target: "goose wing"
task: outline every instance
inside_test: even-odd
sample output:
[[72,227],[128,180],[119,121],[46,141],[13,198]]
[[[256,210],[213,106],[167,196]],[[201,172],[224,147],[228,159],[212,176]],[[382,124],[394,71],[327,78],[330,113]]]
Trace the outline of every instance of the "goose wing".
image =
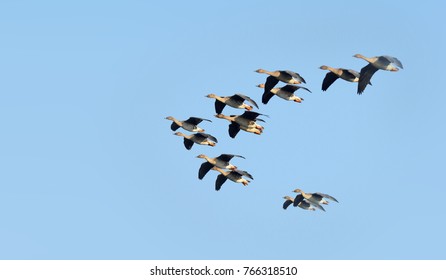
[[[263,115],[263,114],[251,111],[246,111],[241,115],[240,116],[240,117],[250,120],[251,120],[255,121],[256,119],[259,115]],[[266,114],[265,116],[267,116]]]
[[327,198],[333,201],[338,202],[335,198],[327,194],[319,193],[315,193],[318,195],[323,196],[321,197]]
[[291,200],[287,199],[283,204],[283,209],[285,210],[294,202]]
[[307,83],[306,82],[302,76],[301,76],[297,73],[289,70],[286,70],[282,72],[285,73],[289,75],[295,79],[303,83]]
[[191,149],[194,143],[192,140],[184,138],[183,142],[186,149],[189,150]]
[[295,198],[293,204],[294,207],[297,207],[299,203],[303,201],[304,200],[304,196],[303,198],[302,194],[298,194]]
[[238,133],[240,130],[240,125],[235,122],[231,122],[231,124],[229,124],[229,129],[228,131],[231,138],[235,138]]
[[337,75],[332,72],[328,72],[325,77],[322,84],[322,90],[325,91],[339,78]]
[[270,90],[267,91],[265,90],[262,96],[262,102],[263,104],[267,104],[269,101],[274,95]]
[[216,138],[213,136],[209,134],[203,133],[197,133],[195,134],[196,136],[199,135],[199,137],[203,137],[204,139],[202,140],[209,139],[217,143],[218,143],[217,138]]
[[176,131],[180,126],[175,123],[176,122],[172,122],[171,126],[171,130],[174,131]]
[[299,89],[303,89],[311,93],[311,91],[307,88],[302,86],[292,85],[287,85],[281,88],[284,91],[288,92],[293,93],[297,90]]
[[257,108],[259,108],[257,104],[254,100],[247,96],[239,93],[236,94],[232,97],[237,96],[242,99],[245,100],[246,100],[256,107]]
[[326,212],[325,210],[320,204],[310,200],[308,200],[309,203],[315,207],[325,212]]
[[221,102],[218,100],[216,100],[215,103],[215,110],[217,114],[221,114],[223,110],[226,105],[225,103]]
[[184,122],[186,122],[194,125],[198,125],[200,123],[204,120],[207,121],[212,122],[211,120],[202,118],[195,117],[191,117]]
[[220,190],[222,185],[226,182],[227,178],[227,177],[222,174],[220,174],[219,176],[218,174],[215,184],[215,190],[218,191]]
[[388,60],[390,61],[388,62],[395,64],[396,66],[401,68],[402,70],[403,68],[402,64],[397,58],[390,56],[384,55],[383,57],[387,59]]
[[264,92],[265,93],[269,92],[273,87],[274,89],[274,87],[279,81],[278,79],[272,76],[268,76],[265,83]]
[[371,79],[374,74],[378,69],[370,63],[369,64],[362,68],[361,70],[359,79],[358,84],[358,89],[357,93],[360,94],[364,91],[367,85],[368,84],[369,84]]
[[245,159],[244,157],[240,155],[228,154],[222,154],[216,158],[219,159],[223,161],[229,162],[233,157],[239,157]]
[[198,177],[200,180],[204,178],[204,176],[208,173],[211,168],[212,170],[213,165],[212,164],[208,162],[204,162],[200,167],[198,174]]
[[253,180],[254,180],[253,176],[247,172],[242,170],[237,170],[239,169],[231,171],[232,172],[237,173],[241,176],[244,176],[249,178]]

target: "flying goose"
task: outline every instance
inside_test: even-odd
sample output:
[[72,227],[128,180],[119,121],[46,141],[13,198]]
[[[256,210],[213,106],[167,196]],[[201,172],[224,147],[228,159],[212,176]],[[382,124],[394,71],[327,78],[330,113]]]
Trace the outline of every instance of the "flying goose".
[[301,193],[295,197],[294,201],[293,206],[298,206],[299,203],[305,199],[314,206],[324,211],[326,210],[319,204],[329,204],[327,203],[329,202],[324,199],[325,198],[338,202],[335,198],[329,195],[321,193],[306,193],[304,192],[300,189],[296,189],[292,192],[299,193]]
[[212,93],[205,96],[207,97],[216,99],[215,102],[215,110],[217,114],[221,114],[223,110],[226,105],[228,105],[235,108],[244,109],[250,111],[254,108],[253,107],[243,102],[246,100],[249,102],[257,108],[259,108],[257,104],[254,100],[249,97],[239,93],[235,94],[231,96],[223,97]]
[[202,163],[199,170],[198,177],[201,181],[208,172],[210,170],[215,166],[219,168],[226,169],[235,170],[238,168],[237,167],[229,162],[233,157],[239,157],[245,159],[243,156],[230,154],[221,154],[220,156],[213,158],[211,158],[203,154],[201,154],[196,157],[198,158],[202,158],[206,160],[206,162]]
[[[329,71],[326,75],[322,83],[322,90],[325,91],[339,78],[351,82],[357,82],[359,81],[360,73],[354,70],[350,69],[339,68],[335,68],[328,66],[322,65],[320,69]],[[371,85],[370,81],[369,84]]]
[[[312,205],[305,200],[302,200],[295,206],[299,206],[301,208],[306,210],[310,210],[315,211],[315,208],[310,206]],[[283,208],[285,211],[288,207],[289,206],[294,203],[294,201],[296,200],[289,196],[284,196],[285,201],[283,204]]]
[[219,168],[214,166],[212,169],[217,171],[221,173],[217,177],[215,184],[215,190],[218,191],[220,190],[222,185],[226,182],[227,178],[234,182],[238,183],[242,183],[246,187],[250,181],[242,177],[244,176],[253,179],[253,178],[250,174],[245,171],[239,170],[225,171]]
[[186,135],[180,132],[177,132],[173,134],[175,135],[184,137],[184,145],[187,150],[191,149],[194,143],[198,144],[203,145],[215,146],[218,142],[216,138],[213,136],[208,134],[202,133],[197,133],[189,135]]
[[399,68],[403,69],[402,64],[397,58],[385,55],[381,56],[377,56],[369,58],[364,56],[360,54],[355,54],[353,57],[360,58],[365,60],[370,63],[361,69],[360,74],[358,85],[358,89],[357,93],[360,94],[364,91],[367,85],[376,71],[382,69],[380,70],[392,71],[394,72],[399,71]]
[[189,119],[182,121],[180,121],[171,116],[169,116],[165,119],[173,121],[171,125],[171,130],[174,131],[181,127],[186,130],[192,132],[204,132],[205,130],[197,126],[200,123],[204,120],[207,121],[211,122],[213,121],[207,119],[195,117],[190,117]]
[[[271,98],[275,95],[276,95],[281,98],[286,100],[301,103],[304,99],[295,95],[294,92],[299,89],[301,88],[309,92],[311,92],[308,88],[300,86],[291,85],[287,85],[281,88],[273,88],[269,91],[268,92],[264,92],[262,96],[262,102],[263,104],[267,104]],[[260,84],[256,87],[265,88],[265,84]]]
[[261,73],[263,73],[269,75],[266,80],[265,84],[265,88],[264,92],[266,93],[268,92],[280,81],[284,82],[288,84],[297,84],[306,83],[304,79],[299,74],[289,70],[283,70],[269,71],[262,69],[258,69],[254,72]]
[[262,114],[255,112],[250,111],[246,111],[241,115],[232,115],[228,116],[221,114],[214,115],[218,118],[226,119],[231,122],[229,126],[229,130],[228,131],[231,138],[235,138],[235,137],[240,130],[241,129],[245,131],[253,133],[259,135],[263,132],[264,127],[260,125],[255,121],[264,121],[261,119],[256,118]]

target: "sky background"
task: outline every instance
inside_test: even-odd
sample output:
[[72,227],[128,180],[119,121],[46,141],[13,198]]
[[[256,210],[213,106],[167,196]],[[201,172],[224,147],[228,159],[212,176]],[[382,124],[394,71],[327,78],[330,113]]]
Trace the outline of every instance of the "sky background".
[[[347,1],[343,2],[313,1],[8,1],[0,2],[0,259],[446,259],[444,211],[442,203],[446,194],[445,164],[446,148],[444,74],[446,39],[443,1],[381,1]],[[208,94],[231,95],[238,92],[250,96],[260,104],[258,112],[269,114],[262,136],[241,132],[234,140],[228,136],[228,121],[215,118],[213,100],[203,97]],[[356,85],[339,79],[324,93],[320,88],[326,72],[317,68],[322,65],[360,70],[367,62],[353,57],[357,53],[367,56],[391,55],[401,60],[405,69],[398,72],[377,71],[362,96],[356,94]],[[300,104],[273,97],[268,105],[261,104],[262,89],[256,88],[268,76],[253,72],[260,67],[269,70],[289,69],[303,75],[311,92],[298,92],[305,100]],[[201,182],[196,175],[203,160],[195,158],[201,152],[213,157],[223,153],[241,154],[247,159],[233,159],[233,163],[252,174],[255,180],[247,187],[227,181],[219,192],[214,191],[216,172],[210,172]],[[170,115],[182,120],[194,115],[214,122],[201,125],[219,140],[215,147],[194,145],[191,151],[185,149],[180,137],[174,136],[165,117]],[[292,194],[294,188],[329,194],[340,200],[325,207],[327,212],[307,211],[297,208],[282,209],[283,196]],[[240,114],[241,110],[225,107],[224,114]]]

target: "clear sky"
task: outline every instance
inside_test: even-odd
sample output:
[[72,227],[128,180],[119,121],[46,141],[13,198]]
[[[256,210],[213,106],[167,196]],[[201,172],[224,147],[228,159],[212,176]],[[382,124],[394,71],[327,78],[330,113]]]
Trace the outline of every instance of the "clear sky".
[[[446,193],[445,165],[446,117],[444,85],[445,5],[442,1],[373,1],[278,1],[89,1],[2,1],[0,5],[0,216],[0,259],[445,259],[445,211],[442,204]],[[264,133],[260,136],[242,132],[233,140],[227,135],[228,122],[214,117],[213,100],[203,97],[208,94],[231,95],[237,92],[250,96],[260,104],[259,112],[267,114]],[[405,69],[398,72],[378,71],[361,97],[356,94],[356,85],[338,79],[325,93],[320,88],[326,72],[318,68],[322,65],[360,70],[367,62],[353,57],[357,52],[366,56],[391,55],[400,59]],[[263,90],[254,86],[265,81],[266,75],[253,72],[259,68],[270,70],[290,69],[302,75],[312,93],[298,92],[305,100],[300,104],[273,97],[267,106],[260,103]],[[196,175],[202,160],[195,158],[200,152],[214,157],[222,153],[241,154],[247,159],[234,159],[233,163],[255,176],[249,187],[227,181],[218,193],[214,189],[216,173],[212,171],[201,182]],[[165,117],[170,115],[182,119],[194,116],[212,119],[201,126],[219,139],[216,147],[196,146],[187,152],[180,137],[174,136]],[[282,209],[283,195],[292,195],[295,187],[310,192],[328,193],[340,200],[325,207],[327,212],[307,211],[297,208]],[[239,114],[240,110],[225,107],[225,114]]]

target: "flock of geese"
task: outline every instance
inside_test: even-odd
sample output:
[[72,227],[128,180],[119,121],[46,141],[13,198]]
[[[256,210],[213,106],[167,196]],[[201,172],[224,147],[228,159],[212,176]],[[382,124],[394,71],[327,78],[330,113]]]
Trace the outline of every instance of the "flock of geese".
[[[215,94],[207,94],[208,98],[215,99],[215,117],[230,121],[228,132],[231,138],[235,138],[240,130],[260,135],[265,128],[257,122],[265,122],[258,116],[268,116],[252,111],[254,107],[259,108],[256,102],[251,97],[238,93],[231,96],[219,96]],[[358,72],[354,70],[341,68],[335,68],[323,65],[320,69],[329,71],[322,82],[322,91],[325,91],[339,78],[349,82],[358,82],[357,94],[362,94],[367,86],[371,83],[371,78],[377,70],[396,71],[403,68],[402,64],[396,57],[385,56],[366,57],[357,53],[354,57],[363,59],[369,63]],[[299,89],[311,92],[309,89],[299,85],[306,82],[302,76],[292,71],[286,70],[268,71],[263,69],[259,69],[254,72],[268,75],[265,82],[256,86],[264,89],[261,102],[266,105],[272,97],[276,96],[285,100],[301,103],[304,99],[294,94]],[[247,179],[253,180],[253,176],[247,172],[239,169],[230,162],[234,157],[245,159],[242,155],[222,154],[214,158],[201,154],[196,157],[206,160],[201,165],[198,171],[198,178],[202,180],[210,170],[218,172],[215,184],[215,190],[219,191],[223,185],[228,179],[236,183],[240,183],[246,186],[251,182]],[[179,131],[173,134],[182,137],[185,149],[190,150],[194,144],[214,146],[218,143],[217,138],[204,132],[205,130],[198,125],[204,121],[211,122],[211,120],[197,117],[191,117],[186,120],[179,120],[170,116],[165,118],[172,121],[171,130],[175,131],[181,128],[194,134],[187,135]],[[338,202],[335,198],[327,194],[319,193],[307,193],[300,189],[296,189],[292,191],[297,194],[294,198],[290,196],[284,196],[283,209],[287,209],[290,205],[306,210],[325,210],[323,206],[328,204],[327,199]],[[222,115],[225,106],[246,110],[240,115]],[[287,83],[282,87],[274,87],[280,82]]]

